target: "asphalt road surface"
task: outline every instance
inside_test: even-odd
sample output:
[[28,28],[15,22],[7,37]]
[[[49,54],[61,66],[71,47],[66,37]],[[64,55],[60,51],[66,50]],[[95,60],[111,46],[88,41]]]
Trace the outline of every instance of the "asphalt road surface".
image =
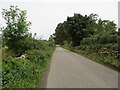
[[70,51],[62,48],[61,47],[57,47],[53,55],[47,80],[47,88],[118,88],[118,72],[111,69],[107,67],[97,63],[84,57]]

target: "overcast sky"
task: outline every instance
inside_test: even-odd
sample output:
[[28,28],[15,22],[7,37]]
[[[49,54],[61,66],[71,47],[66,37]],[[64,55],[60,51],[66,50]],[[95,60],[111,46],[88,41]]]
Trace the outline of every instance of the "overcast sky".
[[[98,17],[105,20],[109,20],[113,21],[114,20],[117,25],[118,23],[118,1],[120,0],[1,0],[0,3],[0,13],[2,10],[2,8],[9,8],[10,5],[17,5],[20,9],[25,10],[27,10],[27,14],[28,20],[32,22],[32,25],[30,31],[33,33],[37,33],[37,36],[39,36],[43,38],[44,39],[48,39],[49,36],[55,32],[55,29],[58,23],[62,22],[66,20],[67,16],[73,16],[74,13],[79,13],[83,15],[87,14],[88,15],[92,13],[97,14],[100,16]],[[0,25],[4,26],[4,22],[0,14]]]

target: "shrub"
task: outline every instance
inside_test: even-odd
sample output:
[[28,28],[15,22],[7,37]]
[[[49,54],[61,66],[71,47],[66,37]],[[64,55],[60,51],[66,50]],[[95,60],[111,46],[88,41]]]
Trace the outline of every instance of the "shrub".
[[3,59],[2,68],[3,70],[2,75],[3,73],[2,77],[3,81],[2,79],[3,83],[3,87],[6,87],[10,85],[12,81],[13,82],[16,81],[18,78],[18,81],[21,77],[21,79],[25,79],[27,76],[27,68],[30,68],[28,67],[30,62],[27,60],[21,59],[17,59],[10,57],[6,57],[8,58]]
[[[26,59],[21,59],[23,58],[19,59],[14,57],[8,56],[3,57],[2,70],[3,68],[2,74],[3,88],[33,88],[37,87],[38,88],[42,77],[43,77],[46,67],[50,58],[52,54],[54,49],[52,48],[51,48],[47,50],[42,51],[44,50],[32,50],[26,51],[26,55],[27,55]],[[32,79],[32,84],[31,82]]]
[[45,50],[49,48],[49,43],[48,45],[47,41],[38,40],[34,40],[34,49],[41,50]]
[[41,64],[44,63],[45,59],[46,58],[51,55],[48,55],[50,54],[45,51],[35,50],[34,50],[30,50],[26,52],[27,55],[27,59],[33,62],[33,63],[37,63]]
[[28,38],[30,33],[28,32],[29,28],[29,27],[31,24],[31,22],[27,21],[26,12],[25,10],[21,10],[18,8],[16,7],[18,6],[10,6],[10,8],[8,9],[3,9],[2,15],[5,20],[6,26],[2,31],[3,33],[3,40],[4,44],[8,46],[8,48],[14,52],[14,54],[17,54],[15,55],[19,56],[28,48],[27,44],[28,45],[26,42],[26,38]]

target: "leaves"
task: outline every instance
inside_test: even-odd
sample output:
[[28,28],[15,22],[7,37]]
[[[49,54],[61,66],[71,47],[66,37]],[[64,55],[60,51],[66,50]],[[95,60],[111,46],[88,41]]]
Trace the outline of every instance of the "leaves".
[[[8,56],[10,57],[5,57],[3,58],[2,69],[3,69],[2,74],[2,78],[3,86],[1,87],[6,88],[32,88],[36,87],[38,88],[42,77],[43,77],[45,70],[49,60],[50,60],[50,56],[51,57],[54,50],[55,49],[51,48],[50,49],[42,51],[38,50],[30,50],[26,52],[27,56],[26,59],[18,59]],[[32,81],[34,83],[31,83],[31,79]]]
[[94,26],[96,25],[95,21],[96,22],[95,16],[97,15],[92,14],[89,16],[85,15],[85,16],[80,15],[82,14],[75,13],[73,17],[67,17],[67,20],[62,23],[59,23],[55,30],[55,35],[54,33],[56,43],[59,44],[63,45],[65,40],[66,41],[69,43],[72,43],[73,46],[79,46],[81,41],[84,37],[87,37],[91,35],[95,29]]
[[[27,16],[26,18],[26,12],[24,9],[23,11],[18,8],[16,7],[18,6],[10,6],[10,8],[8,9],[3,9],[2,15],[6,22],[6,26],[3,30],[3,41],[6,46],[8,46],[9,49],[13,51],[13,52],[19,56],[20,55],[23,53],[24,53],[24,52],[28,47],[24,45],[28,45],[26,44],[28,43],[24,44],[26,42],[22,42],[25,41],[29,36],[29,31],[28,33],[29,27],[31,24],[31,23],[26,20]],[[25,47],[22,47],[23,46]]]

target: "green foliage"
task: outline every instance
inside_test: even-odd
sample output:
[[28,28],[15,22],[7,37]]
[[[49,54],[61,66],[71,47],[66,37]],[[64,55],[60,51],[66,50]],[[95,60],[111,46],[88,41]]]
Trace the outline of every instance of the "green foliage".
[[8,57],[4,59],[3,60],[2,66],[4,67],[2,67],[3,71],[2,75],[3,73],[2,77],[3,81],[2,79],[3,83],[3,87],[6,87],[10,85],[11,87],[11,82],[14,82],[20,79],[21,77],[21,79],[25,79],[27,76],[27,68],[30,68],[28,66],[30,62],[27,60],[21,59],[17,59],[10,57]]
[[88,36],[93,33],[93,30],[88,29],[88,25],[90,24],[88,24],[90,20],[90,17],[86,15],[84,16],[83,16],[80,14],[74,14],[74,16],[73,17],[69,17],[67,18],[68,30],[67,28],[68,33],[71,38],[71,39],[73,46],[79,46],[81,41],[83,38]]
[[48,42],[49,41],[53,43],[54,43],[54,40],[53,37],[54,39],[53,35],[50,35]]
[[77,14],[73,14],[75,15],[71,17],[67,17],[67,20],[62,23],[59,23],[56,28],[55,30],[54,39],[56,43],[57,44],[64,45],[64,41],[66,41],[69,43],[67,44],[72,43],[73,48],[74,46],[78,46],[81,44],[79,43],[83,43],[90,44],[91,42],[94,43],[100,44],[111,43],[117,43],[117,36],[116,34],[112,34],[110,33],[115,33],[117,28],[115,23],[113,21],[105,20],[98,19],[98,15],[96,14],[90,14],[88,17],[87,15],[83,16],[81,14],[75,13]]
[[90,16],[84,15],[86,16],[82,16],[81,14],[74,14],[74,16],[72,17],[67,17],[67,20],[62,23],[59,23],[55,30],[55,35],[54,33],[55,38],[54,38],[56,43],[62,45],[63,45],[65,40],[66,41],[69,43],[72,43],[73,46],[79,46],[81,41],[83,38],[91,35],[95,29],[95,28],[92,26],[96,24],[95,21],[96,23],[96,18],[95,20],[96,14],[91,14]]
[[[3,81],[2,79],[3,83],[3,88],[39,88],[40,83],[45,71],[47,66],[49,62],[51,57],[54,50],[54,48],[50,48],[50,49],[42,51],[38,50],[30,50],[26,52],[27,57],[26,58],[26,59],[19,58],[15,58],[8,56],[10,57],[4,57],[3,60],[2,66],[3,70],[2,74],[4,75],[2,75]],[[32,84],[31,82],[32,80]]]
[[82,39],[81,44],[103,44],[116,43],[118,42],[118,36],[116,31],[116,34],[110,33],[102,33],[104,34],[101,33],[93,35],[87,38],[83,38],[83,41]]
[[117,28],[115,23],[113,21],[97,19],[98,17],[98,15],[94,14],[92,14],[88,16],[87,15],[83,16],[80,14],[74,14],[74,16],[72,17],[68,17],[67,20],[62,23],[58,24],[57,28],[56,28],[54,36],[55,36],[55,42],[56,40],[57,44],[60,44],[67,49],[69,49],[72,51],[79,52],[77,53],[82,53],[89,57],[89,56],[94,59],[99,60],[97,61],[116,67],[118,70],[120,67],[120,62],[118,62],[118,60],[120,57],[120,49],[119,44],[120,39],[119,32],[116,31]]
[[80,53],[88,57],[89,58],[101,63],[103,63],[103,64],[111,66],[117,69],[118,70],[120,70],[120,61],[113,57],[104,55],[102,54],[90,53],[92,52],[88,51],[79,50],[79,54]]
[[29,38],[29,34],[28,29],[29,31],[29,26],[32,24],[26,20],[26,11],[23,11],[18,8],[16,7],[18,6],[9,6],[11,7],[7,10],[8,9],[3,9],[2,15],[6,22],[6,26],[3,30],[2,33],[3,31],[3,43],[8,46],[9,49],[13,51],[13,52],[19,56],[20,55],[23,53],[24,53],[25,50],[28,49],[28,42],[25,41],[27,41],[26,38]]
[[49,46],[54,47],[55,45],[54,36],[52,35],[50,35],[48,42],[49,40]]
[[33,42],[34,45],[33,46],[34,49],[41,50],[46,50],[50,48],[50,47],[54,47],[55,46],[53,42],[48,41],[44,40],[38,40],[34,39]]
[[[6,28],[4,28],[2,29],[3,35],[3,46],[0,50],[4,50],[2,52],[2,79],[3,83],[2,87],[5,88],[39,88],[41,80],[46,70],[47,65],[48,65],[53,52],[55,48],[51,37],[50,36],[50,41],[42,40],[35,39],[36,33],[32,38],[32,34],[28,31],[31,23],[26,20],[26,11],[23,11],[16,7],[12,6],[9,6],[11,7],[7,10],[8,9],[3,9],[2,15],[6,22]],[[22,55],[26,56],[24,57],[18,57]],[[1,36],[0,38],[1,40]],[[1,42],[0,44],[1,46]]]
[[68,43],[68,41],[64,41],[64,47],[71,47],[72,45],[72,43]]
[[[2,63],[3,72],[2,70],[3,74],[2,76],[3,80],[2,79],[3,83],[3,88],[10,88],[8,87],[13,88],[39,88],[41,80],[43,76],[45,71],[46,71],[46,68],[49,63],[51,57],[54,50],[54,47],[50,47],[48,42],[46,41],[32,39],[32,41],[31,40],[27,42],[30,42],[30,43],[28,43],[28,47],[31,47],[30,44],[32,42],[33,42],[33,46],[32,47],[34,49],[28,50],[26,50],[25,54],[26,58],[25,59],[16,57],[11,57],[15,55],[14,54],[13,51],[7,50],[7,47],[5,47],[3,48],[2,57],[3,61],[2,59],[3,65]],[[27,38],[30,39],[32,38]],[[32,79],[32,84],[31,82]]]
[[103,20],[99,19],[97,25],[96,32],[95,33],[97,34],[102,33],[115,32],[117,28],[115,23],[112,21],[107,20]]
[[92,36],[88,38],[84,38],[81,42],[80,49],[92,51],[94,54],[94,52],[97,53],[103,53],[103,54],[112,56],[116,58],[118,58],[118,37],[117,32],[113,33],[106,33],[100,34],[102,33],[93,35]]
[[118,59],[120,59],[120,30],[119,30],[118,34],[119,32],[118,36],[119,35],[117,39],[118,41]]
[[70,41],[69,34],[67,34],[67,29],[66,31],[67,26],[67,22],[65,20],[63,23],[59,23],[56,28],[55,30],[55,34],[53,34],[54,36],[55,43],[58,44],[63,45],[64,44],[64,40],[68,41],[69,42]]
[[26,52],[27,56],[26,58],[32,62],[35,63],[39,63],[41,65],[44,63],[46,58],[50,56],[50,53],[49,53],[45,51],[42,51],[38,50],[40,51],[36,50],[30,50]]

